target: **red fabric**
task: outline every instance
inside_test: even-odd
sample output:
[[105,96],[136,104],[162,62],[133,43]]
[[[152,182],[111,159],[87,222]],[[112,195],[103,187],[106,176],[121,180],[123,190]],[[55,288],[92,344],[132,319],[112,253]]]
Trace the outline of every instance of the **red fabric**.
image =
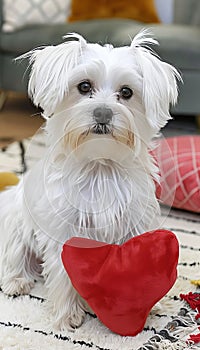
[[[180,298],[184,300],[189,304],[192,309],[197,311],[197,313],[195,317],[195,319],[199,319],[200,317],[200,293],[194,293],[190,292],[187,294],[180,294]],[[195,343],[199,343],[200,341],[200,333],[196,334],[191,334],[189,339],[188,340],[193,342]],[[200,329],[200,327],[197,328]]]
[[189,340],[190,340],[195,343],[199,343],[200,341],[200,333],[196,334],[191,334]]
[[200,136],[196,135],[188,136],[173,137],[161,140],[158,147],[152,152],[157,161],[160,170],[161,178],[160,186],[157,184],[157,197],[165,204],[178,208],[200,213]]
[[196,293],[190,292],[187,294],[180,294],[180,298],[184,300],[189,304],[191,308],[195,310],[196,309],[199,313],[200,311],[200,293]]
[[195,317],[195,319],[199,319],[200,317],[200,293],[195,293],[189,292],[189,293],[185,295],[186,294],[180,294],[180,298],[184,300],[189,304],[191,308],[197,311],[197,313]]
[[72,238],[64,244],[62,254],[62,260],[65,268],[71,280],[73,285],[80,295],[84,298],[101,321],[114,332],[126,336],[133,336],[142,331],[147,317],[153,305],[161,299],[169,290],[174,285],[177,275],[178,250],[179,252],[178,242],[175,236],[172,232],[164,230],[157,230],[140,235],[131,239],[120,246],[77,237]]

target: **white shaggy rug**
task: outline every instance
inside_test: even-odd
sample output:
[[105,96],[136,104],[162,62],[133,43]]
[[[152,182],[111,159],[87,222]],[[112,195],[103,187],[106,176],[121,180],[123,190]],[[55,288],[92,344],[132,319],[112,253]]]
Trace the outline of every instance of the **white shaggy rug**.
[[[163,208],[161,219],[162,228],[172,230],[177,236],[180,243],[179,276],[174,286],[171,290],[152,311],[147,320],[144,330],[135,337],[124,337],[114,334],[99,322],[97,318],[87,315],[83,325],[74,332],[66,332],[58,333],[52,326],[53,321],[45,306],[45,289],[43,285],[37,285],[29,296],[7,297],[0,291],[0,350],[66,350],[79,349],[83,350],[87,349],[96,350],[149,350],[164,349],[162,350],[200,349],[200,343],[194,344],[187,342],[189,335],[199,333],[197,321],[195,320],[196,310],[191,310],[188,304],[180,300],[180,293],[186,294],[191,291],[200,292],[190,282],[191,279],[200,279],[200,217],[194,214],[173,210],[169,212],[168,208]],[[24,141],[20,143],[15,143],[3,150],[0,150],[0,171],[14,171],[19,174],[24,172],[41,154],[43,146],[40,136],[36,136],[36,139],[32,142],[31,153],[29,148],[27,159],[24,158],[24,150],[29,145],[29,141]]]

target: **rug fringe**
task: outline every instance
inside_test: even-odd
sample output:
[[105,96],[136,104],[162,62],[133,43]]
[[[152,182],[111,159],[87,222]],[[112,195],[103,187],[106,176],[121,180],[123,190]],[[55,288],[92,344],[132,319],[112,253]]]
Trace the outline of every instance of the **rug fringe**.
[[[200,342],[199,346],[194,342],[198,340],[198,335],[191,335],[198,330],[198,326],[196,320],[196,306],[199,302],[200,294],[198,293],[189,293],[189,297],[181,295],[181,299],[184,299],[183,303],[183,307],[181,307],[179,312],[177,316],[173,317],[169,323],[166,326],[152,337],[141,347],[137,350],[190,350],[200,350]],[[187,303],[186,303],[189,299],[191,302],[190,308]],[[187,340],[188,335],[191,337]]]

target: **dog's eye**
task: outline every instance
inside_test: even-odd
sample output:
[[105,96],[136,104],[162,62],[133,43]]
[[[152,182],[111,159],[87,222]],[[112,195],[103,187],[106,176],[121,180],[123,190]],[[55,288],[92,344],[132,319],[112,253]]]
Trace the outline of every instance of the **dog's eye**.
[[86,94],[90,92],[92,88],[91,83],[88,81],[84,81],[78,84],[78,89],[81,94]]
[[131,98],[133,94],[132,88],[131,90],[129,87],[124,86],[124,87],[121,88],[119,92],[119,97],[124,99],[128,99],[127,100]]

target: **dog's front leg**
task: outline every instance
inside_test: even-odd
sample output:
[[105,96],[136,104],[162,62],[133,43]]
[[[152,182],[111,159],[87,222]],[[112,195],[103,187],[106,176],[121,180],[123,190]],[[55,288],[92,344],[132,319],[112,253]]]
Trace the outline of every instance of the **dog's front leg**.
[[50,307],[53,312],[55,319],[55,325],[57,329],[64,330],[72,330],[77,327],[81,325],[84,319],[85,313],[88,309],[86,304],[73,287],[61,261],[60,246],[56,250],[54,245],[54,252],[52,252],[52,248],[46,250],[44,257],[44,267],[43,271],[45,278],[45,282],[47,289],[47,294],[48,302]]
[[15,230],[13,228],[13,232],[4,232],[6,238],[1,248],[1,285],[2,291],[6,294],[11,295],[28,294],[34,285],[34,274],[31,272],[30,263],[32,253],[30,249],[27,245],[23,240],[23,233],[21,227],[21,223],[19,223]]

